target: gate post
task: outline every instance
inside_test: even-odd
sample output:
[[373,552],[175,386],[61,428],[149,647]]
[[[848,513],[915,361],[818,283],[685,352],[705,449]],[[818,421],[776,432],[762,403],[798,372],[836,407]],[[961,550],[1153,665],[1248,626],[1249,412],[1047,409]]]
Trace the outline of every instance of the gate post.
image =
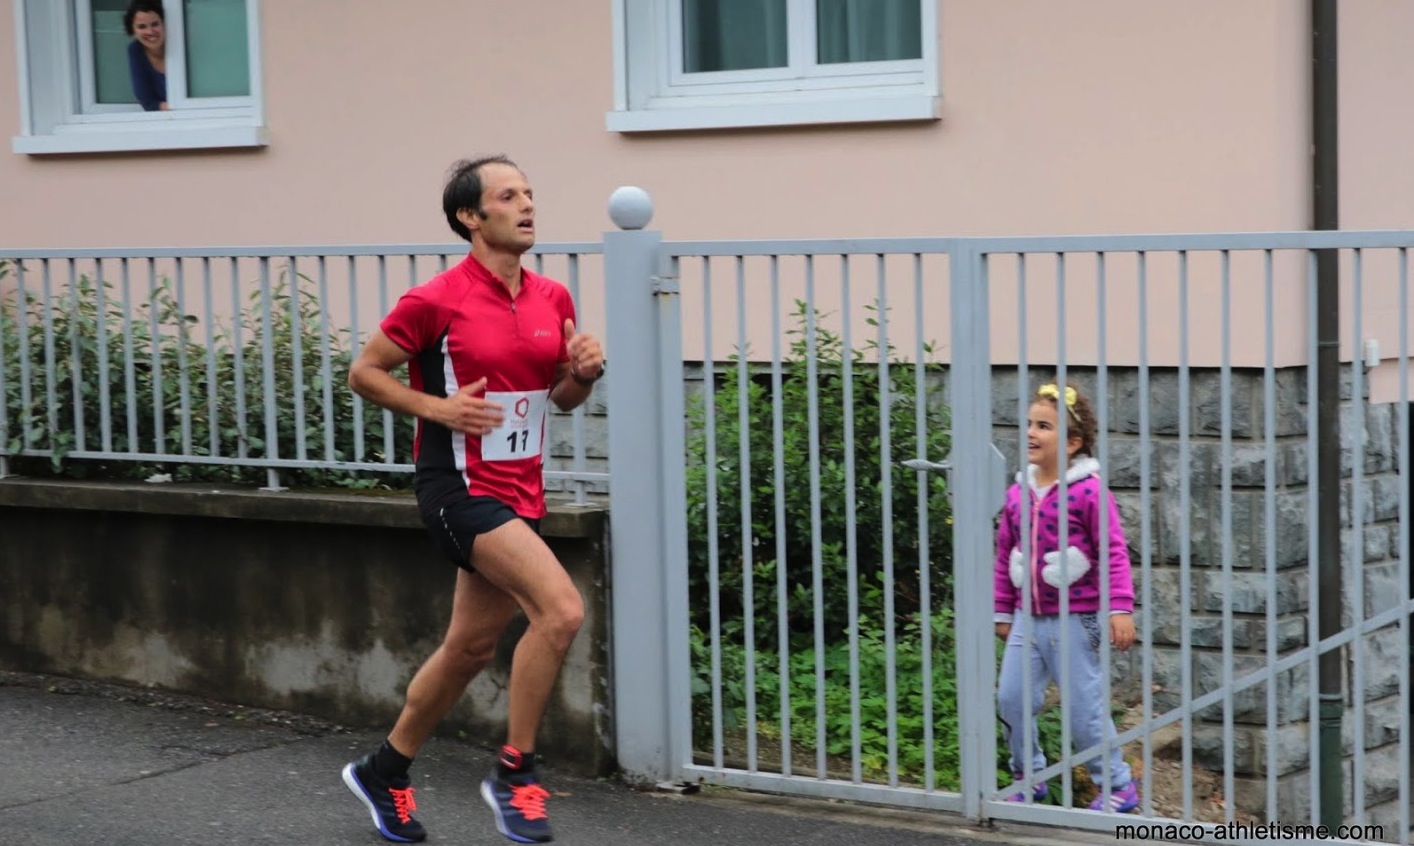
[[612,374],[608,380],[608,429],[610,468],[610,572],[612,667],[616,754],[619,766],[632,777],[659,782],[678,774],[690,730],[689,642],[686,627],[687,599],[682,350],[677,282],[665,272],[661,233],[644,229],[652,218],[651,198],[639,188],[623,187],[611,194],[608,213],[620,231],[605,232],[603,243],[607,328],[604,345]]
[[992,446],[991,370],[989,297],[980,253],[966,241],[961,241],[950,256],[951,349],[949,402],[953,424],[950,457],[954,523],[953,560],[959,706],[959,748],[963,811],[970,819],[981,820],[983,795],[995,791],[996,727],[992,698],[995,685],[995,653],[992,643],[991,563],[994,557],[993,519],[995,515],[996,466]]

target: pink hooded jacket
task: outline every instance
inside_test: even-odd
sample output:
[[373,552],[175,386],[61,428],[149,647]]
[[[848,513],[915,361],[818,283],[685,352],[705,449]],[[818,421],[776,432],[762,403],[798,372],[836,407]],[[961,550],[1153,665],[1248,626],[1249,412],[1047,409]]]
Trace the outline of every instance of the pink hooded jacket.
[[[1059,482],[1040,492],[1034,485],[1035,466],[1027,466],[1024,492],[1022,474],[1017,473],[1017,483],[1010,488],[998,528],[994,577],[994,609],[997,621],[1010,621],[1014,611],[1022,608],[1024,586],[1031,597],[1030,607],[1033,614],[1056,614],[1060,612],[1060,589],[1069,588],[1069,611],[1079,613],[1100,611],[1101,572],[1109,579],[1110,613],[1133,613],[1134,593],[1127,541],[1113,496],[1104,497],[1097,460],[1086,457],[1075,460],[1067,472],[1068,530],[1066,555],[1059,552]],[[1100,507],[1108,508],[1108,567],[1101,565]],[[1029,508],[1029,529],[1032,536],[1030,562],[1023,555],[1022,508]]]

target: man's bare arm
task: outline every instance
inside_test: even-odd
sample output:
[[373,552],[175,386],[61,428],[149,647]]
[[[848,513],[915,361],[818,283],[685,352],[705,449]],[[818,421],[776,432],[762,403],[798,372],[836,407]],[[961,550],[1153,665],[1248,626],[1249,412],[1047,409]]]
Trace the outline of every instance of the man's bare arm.
[[502,423],[502,406],[475,395],[484,392],[486,381],[484,377],[471,385],[464,387],[451,397],[438,397],[415,390],[389,372],[410,360],[412,355],[401,349],[379,330],[374,333],[350,368],[348,382],[352,390],[369,401],[395,412],[434,422],[453,430],[482,436]]
[[434,419],[433,407],[437,398],[413,389],[402,381],[391,375],[391,371],[405,364],[412,356],[392,342],[381,330],[376,330],[350,367],[348,381],[350,388],[361,397],[395,412],[427,419]]

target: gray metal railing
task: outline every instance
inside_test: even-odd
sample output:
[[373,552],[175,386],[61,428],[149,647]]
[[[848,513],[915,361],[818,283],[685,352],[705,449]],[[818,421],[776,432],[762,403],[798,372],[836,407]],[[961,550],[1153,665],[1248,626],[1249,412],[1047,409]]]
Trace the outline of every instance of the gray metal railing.
[[[631,773],[1114,832],[1116,824],[1185,823],[1184,839],[1229,841],[1214,826],[1260,823],[1310,827],[1330,819],[1320,774],[1349,765],[1351,840],[1410,842],[1410,662],[1408,272],[1409,231],[664,243],[642,215],[600,243],[544,246],[570,286],[598,286],[611,322],[608,436],[619,459],[612,476],[615,675],[619,762]],[[361,406],[331,374],[347,350],[339,339],[369,329],[399,284],[412,284],[453,252],[371,249],[14,252],[0,257],[23,271],[0,281],[22,319],[0,310],[0,429],[14,448],[0,459],[50,456],[279,470],[407,470],[398,452],[410,429]],[[1018,784],[999,773],[992,589],[1000,492],[1024,462],[1029,402],[1042,379],[1080,387],[1094,400],[1104,494],[1118,500],[1137,588],[1135,651],[1120,656],[1099,638],[1105,698],[1128,705],[1117,735],[1081,750],[1069,728],[1074,702],[1043,709],[1047,766],[1023,765]],[[1318,585],[1319,441],[1314,251],[1341,252],[1352,350],[1344,406],[1344,594],[1324,596]],[[1072,768],[1119,745],[1141,769],[1141,808],[1123,819],[1068,807],[1088,799]],[[546,475],[572,485],[581,501],[611,477],[592,436],[593,412],[569,420],[572,447]],[[1348,752],[1335,762],[1321,752],[1320,658],[1341,655]],[[1374,322],[1397,337],[1398,385],[1376,406],[1359,349]],[[1050,780],[1063,807],[1006,800],[1036,780]],[[1317,612],[1340,602],[1343,630],[1322,631]],[[116,279],[116,307],[102,285],[82,299],[86,261],[90,279]],[[283,281],[307,277],[314,289],[281,296]],[[1056,669],[1064,685],[1077,668],[1065,657]],[[1034,686],[1022,691],[1030,726]],[[307,366],[325,378],[290,380]]]
[[[24,459],[102,463],[203,478],[264,477],[265,488],[279,489],[292,477],[301,484],[376,485],[376,477],[411,472],[413,423],[368,405],[344,383],[349,361],[397,296],[464,257],[465,246],[372,245],[130,250],[0,250],[0,476]],[[602,430],[603,404],[552,417],[547,440],[547,488],[580,504],[607,491],[606,448]],[[527,264],[565,283],[582,311],[602,299],[599,243],[540,245]]]
[[[654,753],[620,755],[629,770],[755,789],[964,812],[968,815],[1114,831],[1116,826],[1184,822],[1184,839],[1258,839],[1251,826],[1277,824],[1296,839],[1333,816],[1318,800],[1324,773],[1347,767],[1347,840],[1409,842],[1409,643],[1407,254],[1414,232],[1310,232],[1096,237],[663,242],[643,231],[608,253],[623,266],[658,269],[623,283],[661,306],[660,332],[637,353],[657,363],[652,398],[628,387],[613,396],[613,413],[634,416],[681,402],[688,408],[685,469],[668,414],[656,436],[660,460],[616,469],[615,483],[667,501],[685,490],[686,509],[616,527],[616,542],[641,529],[655,553],[615,562],[615,584],[651,577],[661,559],[682,560],[616,624],[621,641],[666,643],[654,660],[625,664],[620,690],[640,711],[671,714]],[[1026,690],[1028,717],[1046,715],[1047,766],[1024,766],[1019,785],[999,776],[991,589],[1002,460],[1012,472],[1025,463],[1027,409],[1039,382],[1079,386],[1094,400],[1104,492],[1119,499],[1136,588],[1136,647],[1122,656],[1099,637],[1105,699],[1125,706],[1117,735],[1082,749],[1069,729],[1074,702],[1033,710]],[[1315,250],[1340,250],[1348,303],[1346,427],[1345,595],[1322,595],[1318,588],[1317,438],[1314,316]],[[1126,818],[1064,807],[1095,795],[1071,771],[1118,746],[1134,764],[1142,804]],[[1334,762],[1320,750],[1319,658],[1342,655],[1347,752]],[[1360,347],[1376,315],[1401,383],[1372,407]],[[1034,780],[1048,780],[1062,807],[1005,800]],[[1316,612],[1335,601],[1344,609],[1343,631],[1321,632]],[[943,628],[918,625],[933,609],[948,613]],[[1065,684],[1078,670],[1065,656],[1056,670]],[[941,446],[915,434],[945,433]]]

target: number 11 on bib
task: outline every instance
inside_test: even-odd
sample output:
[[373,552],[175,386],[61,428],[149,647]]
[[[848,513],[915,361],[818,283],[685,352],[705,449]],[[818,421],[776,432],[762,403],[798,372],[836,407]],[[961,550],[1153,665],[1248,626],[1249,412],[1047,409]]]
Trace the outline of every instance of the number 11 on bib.
[[541,455],[547,410],[548,390],[521,392],[485,392],[486,399],[500,404],[505,411],[503,423],[490,433],[482,437],[481,444],[482,460],[487,461],[511,461],[537,457]]

